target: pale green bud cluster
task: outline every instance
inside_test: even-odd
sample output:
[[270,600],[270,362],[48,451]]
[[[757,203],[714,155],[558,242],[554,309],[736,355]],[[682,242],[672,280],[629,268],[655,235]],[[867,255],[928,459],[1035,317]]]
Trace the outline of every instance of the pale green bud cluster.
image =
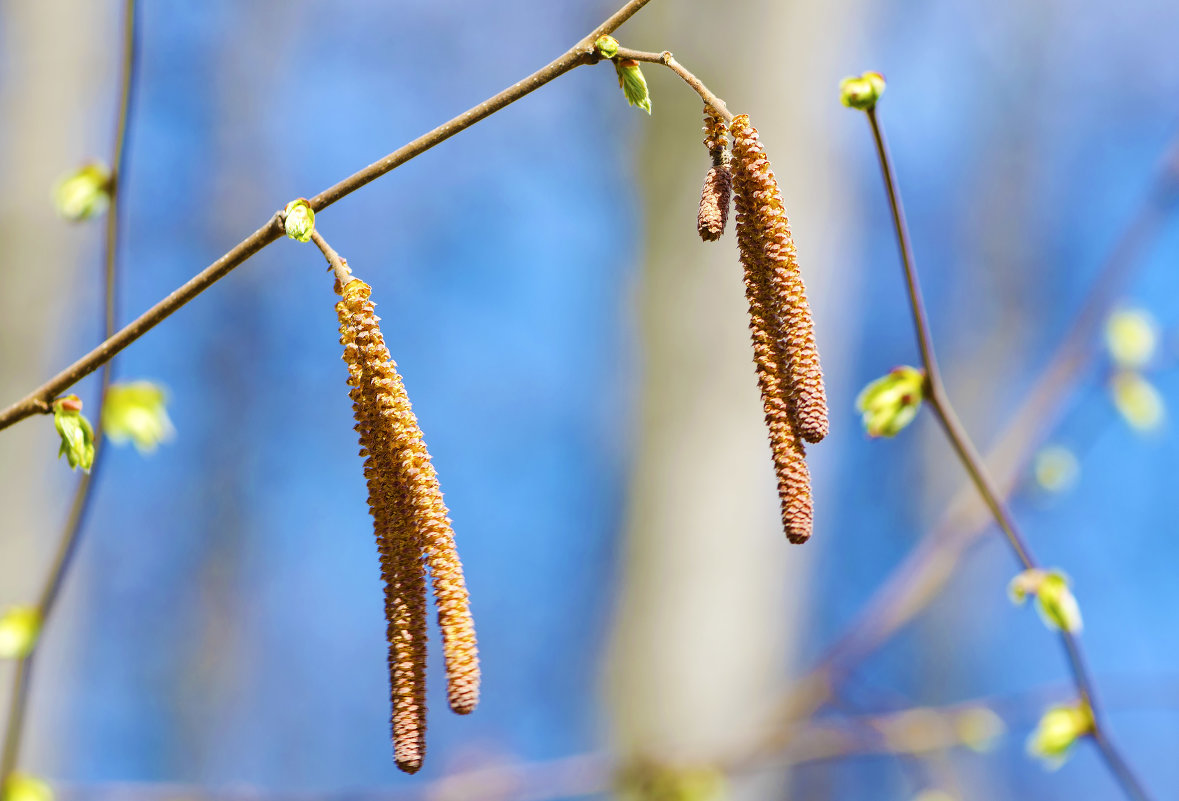
[[1094,722],[1091,711],[1087,705],[1079,701],[1073,704],[1053,706],[1046,711],[1027,741],[1028,753],[1045,761],[1050,768],[1054,769],[1062,765],[1075,741],[1093,732]]
[[859,76],[850,76],[843,79],[840,83],[840,100],[843,105],[850,108],[867,111],[873,109],[886,88],[886,84],[882,75],[878,72],[868,71]]
[[299,198],[286,205],[284,223],[286,235],[293,240],[305,243],[310,241],[315,228],[315,214],[308,200],[304,198]]
[[1038,612],[1047,626],[1072,633],[1080,632],[1084,626],[1078,602],[1071,590],[1069,577],[1060,570],[1051,570],[1031,569],[1022,572],[1009,583],[1008,592],[1013,603],[1022,604],[1033,594],[1036,598]]
[[619,44],[616,39],[608,35],[602,35],[594,42],[594,48],[603,58],[612,59],[617,53],[619,49]]
[[1146,366],[1153,357],[1157,346],[1158,334],[1157,324],[1149,313],[1142,309],[1121,309],[1112,313],[1107,320],[1105,332],[1106,344],[1111,357],[1117,366],[1123,369],[1140,369]]
[[918,413],[925,395],[926,383],[924,371],[910,366],[900,366],[867,385],[856,398],[856,409],[861,415],[864,426],[870,437],[892,437],[909,425]]
[[102,412],[103,429],[113,443],[122,445],[130,440],[141,453],[151,453],[163,442],[170,440],[176,433],[166,409],[166,392],[161,386],[149,381],[137,381],[110,385]]
[[56,211],[63,218],[71,222],[81,222],[103,213],[109,205],[111,192],[111,174],[106,166],[97,161],[83,166],[59,180],[53,191],[53,200]]
[[92,468],[95,452],[95,442],[93,430],[88,420],[81,412],[82,402],[76,395],[68,395],[55,401],[52,406],[55,427],[61,438],[59,457],[65,455],[72,469],[80,467],[87,472]]
[[1036,455],[1033,461],[1033,475],[1038,486],[1048,492],[1057,493],[1070,489],[1077,481],[1080,471],[1080,464],[1075,454],[1067,448],[1057,445],[1043,447]]
[[1105,335],[1106,345],[1116,370],[1110,380],[1109,388],[1114,405],[1120,415],[1135,429],[1145,432],[1157,429],[1163,422],[1166,415],[1166,405],[1162,395],[1142,372],[1153,359],[1158,344],[1158,327],[1152,316],[1144,309],[1119,309],[1112,313],[1106,322]]
[[0,614],[0,659],[22,659],[32,652],[40,633],[42,622],[40,611],[34,606],[14,606]]

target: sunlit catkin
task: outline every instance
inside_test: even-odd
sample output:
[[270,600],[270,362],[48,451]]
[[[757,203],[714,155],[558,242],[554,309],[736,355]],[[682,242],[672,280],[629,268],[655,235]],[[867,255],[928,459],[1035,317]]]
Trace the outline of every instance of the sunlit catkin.
[[431,572],[442,631],[451,707],[460,713],[471,712],[478,699],[479,671],[474,632],[462,570],[436,476],[402,382],[380,332],[367,284],[354,278],[343,287],[337,307],[362,455],[366,457],[365,469],[386,594],[395,758],[400,768],[412,773],[420,767],[424,753],[426,634],[426,566]]
[[743,266],[755,362],[776,473],[783,525],[788,539],[793,543],[803,543],[811,536],[813,528],[813,502],[809,470],[806,463],[790,369],[791,351],[789,321],[782,290],[789,268],[777,239],[781,232],[772,211],[773,188],[767,189],[761,167],[767,162],[750,145],[748,118],[742,115],[733,120],[734,147],[733,160],[737,240]]
[[723,235],[727,220],[731,194],[732,181],[729,163],[730,157],[726,147],[726,129],[724,121],[711,108],[706,106],[704,112],[705,145],[708,149],[712,160],[712,166],[707,173],[703,184],[698,214],[698,232],[703,241],[716,241]]
[[781,377],[789,386],[789,405],[799,434],[808,442],[819,442],[829,433],[828,413],[821,366],[815,341],[813,319],[806,295],[795,247],[777,182],[755,129],[750,127],[748,115],[739,115],[733,118],[730,130],[733,136],[733,168],[737,194],[744,197],[756,235],[749,245],[756,248],[773,291],[769,319],[771,337],[783,345],[785,357],[778,366],[784,371]]

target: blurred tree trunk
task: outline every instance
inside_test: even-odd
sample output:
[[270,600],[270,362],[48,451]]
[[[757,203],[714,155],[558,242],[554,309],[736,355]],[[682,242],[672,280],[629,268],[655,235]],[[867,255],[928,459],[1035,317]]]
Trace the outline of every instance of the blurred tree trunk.
[[[0,79],[0,117],[5,123],[4,147],[0,151],[0,266],[4,288],[0,300],[0,405],[7,405],[57,371],[78,348],[94,345],[102,331],[99,254],[102,227],[93,223],[72,227],[55,216],[50,197],[54,184],[62,174],[107,151],[113,112],[103,113],[115,101],[111,82],[117,53],[108,43],[116,41],[116,3],[43,2],[0,1],[0,49],[5,63]],[[56,461],[57,437],[49,420],[37,417],[4,431],[0,439],[0,508],[4,511],[0,534],[0,607],[34,602],[65,518],[75,477],[67,478],[68,468]],[[25,760],[34,771],[45,769],[38,744],[51,740],[35,722],[45,707],[39,703],[32,706]],[[7,710],[11,664],[0,665],[0,712]],[[44,669],[57,660],[56,644],[68,639],[54,634],[41,664]],[[93,404],[92,395],[80,391],[86,404]]]
[[[824,529],[824,478],[833,462],[827,443],[810,449],[817,492],[816,535],[810,546],[789,546],[781,530],[773,473],[753,366],[742,277],[732,225],[719,243],[701,243],[694,230],[700,185],[710,161],[701,142],[702,103],[666,70],[645,65],[655,113],[640,121],[645,137],[638,158],[647,253],[636,302],[642,347],[638,435],[609,689],[615,739],[622,756],[704,766],[765,730],[791,673],[809,595],[807,577],[811,559],[832,533]],[[854,427],[841,352],[853,336],[839,222],[849,212],[831,126],[841,121],[837,79],[861,65],[846,57],[859,2],[834,4],[653,4],[620,34],[624,45],[652,50],[670,49],[737,113],[748,112],[760,131],[782,185],[817,321],[836,429]],[[780,776],[732,783],[735,797],[773,798]],[[845,324],[835,327],[834,308]]]

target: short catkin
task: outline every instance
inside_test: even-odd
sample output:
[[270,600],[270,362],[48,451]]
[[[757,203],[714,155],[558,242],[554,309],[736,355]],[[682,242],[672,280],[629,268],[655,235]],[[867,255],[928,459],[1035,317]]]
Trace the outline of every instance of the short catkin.
[[420,768],[425,751],[426,569],[431,573],[442,632],[451,708],[460,713],[472,712],[479,698],[479,665],[467,591],[449,520],[436,475],[403,384],[381,335],[368,284],[353,278],[341,288],[337,311],[359,438],[386,595],[386,611],[393,712],[392,721],[395,759],[400,769],[413,773]]
[[726,128],[723,119],[712,109],[706,106],[704,110],[705,145],[708,149],[712,160],[712,166],[707,173],[702,187],[697,224],[698,233],[703,241],[717,241],[723,235],[727,221],[731,194],[732,180],[729,164],[730,157],[726,145]]
[[807,541],[813,531],[813,499],[803,440],[817,442],[826,435],[828,427],[825,395],[809,307],[778,186],[760,142],[746,115],[737,115],[732,122],[733,148],[732,159],[738,245],[744,270],[754,356],[777,477],[783,524],[787,537],[793,544]]

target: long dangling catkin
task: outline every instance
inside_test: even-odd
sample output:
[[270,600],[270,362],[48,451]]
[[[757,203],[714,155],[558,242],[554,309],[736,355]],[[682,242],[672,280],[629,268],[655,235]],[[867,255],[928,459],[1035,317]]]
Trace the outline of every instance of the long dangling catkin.
[[419,769],[424,754],[426,635],[426,565],[430,566],[442,630],[451,707],[462,714],[473,710],[478,698],[479,671],[473,624],[462,570],[436,476],[402,382],[380,332],[367,284],[354,278],[343,287],[337,308],[344,352],[365,469],[386,594],[395,758],[400,768],[411,773]]
[[738,168],[735,173],[736,232],[744,271],[754,358],[777,479],[783,526],[789,542],[799,544],[810,538],[813,528],[813,501],[804,444],[796,433],[781,362],[786,357],[774,333],[776,329],[774,293],[758,224],[758,212],[747,176]]
[[726,147],[726,129],[724,121],[707,105],[704,110],[705,132],[704,143],[708,149],[712,160],[712,166],[707,173],[702,187],[698,216],[698,232],[703,241],[716,241],[723,235],[727,220],[731,194],[732,179],[729,164],[730,157]]
[[828,413],[821,367],[815,342],[813,320],[807,299],[795,248],[778,185],[755,128],[750,127],[748,115],[737,115],[732,121],[730,130],[733,136],[733,166],[738,197],[744,194],[753,214],[762,259],[765,263],[775,297],[769,321],[771,337],[784,345],[785,357],[778,365],[789,388],[789,405],[799,434],[808,442],[819,442],[829,431]]

